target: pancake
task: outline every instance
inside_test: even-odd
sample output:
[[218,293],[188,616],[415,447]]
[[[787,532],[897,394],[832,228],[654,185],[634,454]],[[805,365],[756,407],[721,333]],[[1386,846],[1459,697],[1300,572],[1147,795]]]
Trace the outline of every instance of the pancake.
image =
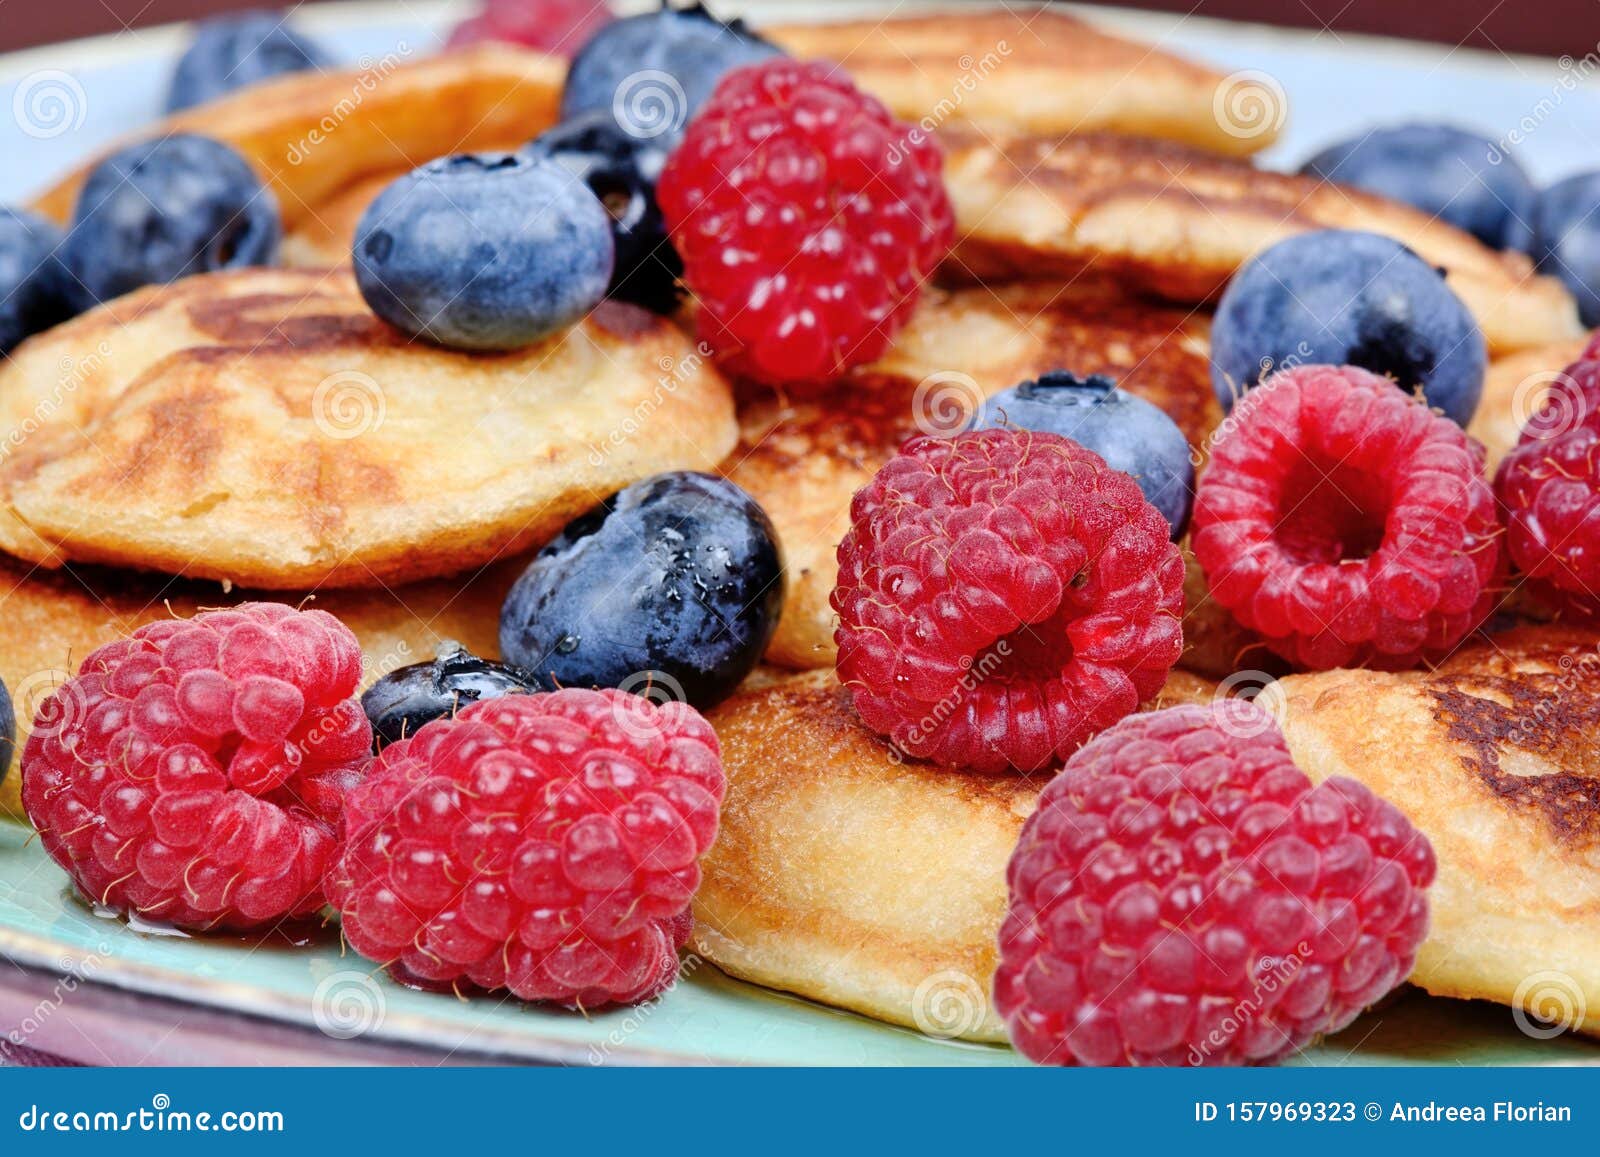
[[1517,444],[1524,424],[1544,406],[1551,386],[1559,381],[1561,371],[1577,359],[1586,345],[1586,339],[1579,338],[1520,352],[1497,360],[1488,367],[1481,402],[1467,430],[1486,446],[1488,470],[1491,478],[1500,460]]
[[905,439],[924,429],[935,433],[955,430],[979,400],[1052,368],[1113,375],[1129,390],[1164,407],[1194,444],[1200,443],[1222,418],[1208,376],[1207,318],[1196,313],[1139,302],[1089,278],[1062,287],[1016,286],[995,290],[929,291],[886,356],[827,387],[788,394],[751,386],[739,387],[740,444],[720,469],[762,503],[775,524],[785,554],[787,585],[784,614],[766,656],[769,662],[794,669],[833,665],[833,613],[827,602],[836,578],[835,551],[848,526],[850,500]]
[[[325,591],[292,595],[221,589],[218,585],[94,568],[42,570],[0,556],[0,677],[11,694],[23,735],[36,707],[99,646],[121,639],[142,625],[176,615],[189,617],[201,610],[260,599],[312,606],[335,615],[357,635],[364,653],[363,687],[397,667],[431,659],[441,643],[453,639],[479,655],[497,657],[499,606],[527,560],[513,559],[470,575],[371,591]],[[17,801],[19,777],[14,769],[0,784],[0,810],[22,817]]]
[[1431,927],[1410,980],[1436,996],[1485,999],[1525,1008],[1547,1018],[1564,1004],[1569,1025],[1600,1034],[1600,752],[1594,742],[1600,712],[1600,634],[1568,628],[1521,628],[1462,649],[1436,671],[1397,674],[1344,670],[1287,677],[1257,700],[1276,713],[1296,762],[1318,782],[1335,774],[1356,777],[1397,805],[1432,842],[1440,868],[1430,893]]
[[[703,882],[694,902],[693,950],[733,976],[940,1036],[1003,1042],[1006,1034],[988,1004],[999,930],[1006,903],[1005,867],[1047,776],[984,776],[899,760],[885,743],[860,724],[831,671],[780,676],[743,691],[708,714],[720,739],[729,783],[718,840],[702,863]],[[1159,703],[1212,702],[1216,685],[1176,672]]]
[[945,177],[957,214],[958,247],[946,271],[953,276],[990,282],[1012,279],[1057,279],[1090,270],[1170,300],[1193,303],[1212,299],[1250,255],[1288,236],[1320,228],[1365,230],[1392,236],[1447,273],[1448,281],[1481,324],[1492,355],[1571,339],[1582,333],[1571,294],[1554,278],[1536,275],[1526,255],[1494,252],[1460,230],[1409,207],[1311,178],[1258,170],[1248,164],[1172,144],[1105,133],[1081,133],[1066,137],[981,133],[949,125],[939,133],[946,148]]
[[53,567],[69,561],[145,569],[278,590],[394,584],[455,573],[543,543],[567,521],[630,482],[665,470],[714,468],[737,440],[731,391],[677,327],[631,306],[605,304],[568,332],[516,353],[474,356],[410,341],[371,315],[347,271],[257,270],[203,276],[130,294],[23,344],[0,373],[0,550]]
[[1272,144],[1287,112],[1281,90],[1236,75],[1229,77],[1151,46],[1116,37],[1063,12],[1041,7],[998,7],[974,11],[947,11],[882,19],[779,26],[761,30],[796,57],[832,60],[902,119],[931,131],[942,123],[963,123],[988,131],[1055,133],[1101,129],[1174,140],[1229,155],[1246,155]]
[[[326,204],[378,174],[398,174],[444,154],[517,147],[557,121],[566,64],[543,54],[492,43],[408,61],[391,54],[361,70],[293,74],[250,87],[156,122],[129,138],[135,141],[187,131],[210,136],[236,147],[277,194],[288,235],[314,225]],[[37,197],[33,208],[62,223],[70,217],[80,186],[102,152]]]

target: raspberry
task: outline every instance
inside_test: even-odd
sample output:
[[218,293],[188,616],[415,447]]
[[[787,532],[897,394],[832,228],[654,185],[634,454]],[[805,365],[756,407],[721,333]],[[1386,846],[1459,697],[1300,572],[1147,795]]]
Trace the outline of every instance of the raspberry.
[[[1600,463],[1600,360],[1585,359],[1570,366],[1553,381],[1539,410],[1530,416],[1515,447],[1501,462],[1494,482],[1507,532],[1506,545],[1511,562],[1570,611],[1589,618],[1600,612]],[[1599,338],[1584,354],[1600,354]]]
[[646,1000],[671,984],[690,927],[687,907],[701,880],[697,861],[715,840],[725,783],[717,739],[706,721],[686,703],[656,704],[618,690],[566,690],[478,702],[383,749],[366,781],[348,798],[346,847],[329,883],[330,899],[342,912],[344,936],[357,951],[411,981],[509,990],[520,998],[587,1008]]
[[880,357],[915,305],[923,282],[950,250],[954,233],[954,213],[941,180],[941,154],[929,135],[896,122],[882,105],[826,66],[781,58],[729,72],[695,119],[659,178],[658,199],[685,267],[685,281],[699,302],[699,332],[721,362],[736,372],[773,385],[824,380]]
[[1288,661],[1312,670],[1357,665],[1396,669],[1447,652],[1488,615],[1500,559],[1497,518],[1480,445],[1388,380],[1356,367],[1303,366],[1276,374],[1241,399],[1215,446],[1197,489],[1191,543],[1214,599]]
[[1336,1031],[1408,977],[1429,922],[1425,890],[1436,873],[1432,847],[1403,814],[1355,780],[1335,777],[1314,788],[1292,761],[1281,735],[1259,706],[1234,701],[1210,706],[1180,706],[1126,719],[1082,748],[1044,790],[1008,866],[1009,909],[1002,927],[994,1001],[1018,1050],[1039,1063],[1171,1065],[1262,1063],[1285,1057],[1323,1033]]
[[371,729],[355,695],[362,659],[356,637],[333,616],[266,602],[143,626],[127,639],[100,648],[41,706],[22,758],[22,801],[47,851],[91,902],[189,929],[248,929],[314,913],[324,904],[322,879],[334,858],[342,797],[371,761]]
[[943,438],[915,437],[854,497],[851,527],[838,550],[839,578],[830,602],[837,613],[838,672],[862,719],[908,754],[975,770],[1036,769],[1063,758],[1089,736],[1123,717],[1160,689],[1182,649],[1182,561],[1165,521],[1128,475],[1110,469],[1098,455],[1059,435],[1000,428]]
[[488,41],[512,43],[570,58],[591,36],[612,19],[603,0],[488,0],[482,9],[458,23],[449,36],[447,47],[461,47]]

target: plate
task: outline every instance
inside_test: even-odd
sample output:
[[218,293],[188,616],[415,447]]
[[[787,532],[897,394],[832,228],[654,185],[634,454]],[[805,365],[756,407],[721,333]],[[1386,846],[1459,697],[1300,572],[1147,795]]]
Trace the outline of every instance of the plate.
[[[25,827],[0,820],[0,958],[0,1022],[17,1042],[89,1063],[569,1063],[1000,1066],[1022,1063],[1009,1049],[932,1038],[733,980],[691,956],[676,987],[641,1007],[586,1016],[528,1006],[509,998],[419,992],[397,985],[365,960],[342,951],[336,928],[317,930],[302,944],[196,939],[134,928],[83,904]],[[1112,10],[1090,10],[1093,18],[1219,66],[1285,78],[1295,113],[1267,163],[1290,164],[1329,140],[1407,109],[1408,115],[1512,127],[1527,109],[1539,122],[1523,134],[1523,160],[1540,180],[1557,178],[1592,157],[1583,122],[1600,123],[1600,94],[1564,89],[1565,71],[1553,62]],[[167,27],[0,57],[0,89],[14,115],[0,121],[0,203],[23,200],[98,146],[155,119],[182,31]],[[1441,1000],[1408,990],[1341,1033],[1293,1058],[1292,1064],[1600,1064],[1600,1044],[1569,1037],[1541,1041],[1520,1030],[1509,1008]],[[296,17],[351,60],[432,53],[460,9],[456,4],[330,4],[307,8]],[[815,15],[814,4],[722,4],[769,21]],[[829,16],[884,10],[878,2],[830,4]]]

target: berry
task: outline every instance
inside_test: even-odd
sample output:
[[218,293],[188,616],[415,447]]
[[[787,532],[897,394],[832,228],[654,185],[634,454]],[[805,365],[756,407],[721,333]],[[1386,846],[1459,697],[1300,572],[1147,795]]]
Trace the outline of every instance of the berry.
[[70,318],[75,312],[69,277],[56,255],[63,238],[59,230],[45,219],[26,211],[0,208],[0,357],[10,354],[24,339]]
[[217,17],[201,23],[194,38],[176,66],[166,101],[166,112],[173,113],[216,99],[241,88],[295,72],[325,70],[334,66],[334,59],[322,46],[289,27],[284,13],[257,11]]
[[1570,177],[1546,188],[1540,195],[1533,215],[1533,238],[1531,250],[1541,272],[1554,275],[1567,285],[1577,299],[1581,318],[1586,327],[1600,325],[1600,172],[1589,172]]
[[998,429],[910,440],[853,500],[850,528],[838,550],[839,578],[830,602],[839,616],[837,671],[863,721],[910,755],[978,771],[1033,770],[1064,758],[1089,736],[1133,711],[1161,688],[1181,651],[1183,563],[1164,519],[1128,477],[1082,446],[1054,434]]
[[371,731],[354,694],[361,672],[361,651],[353,634],[330,615],[269,602],[154,623],[89,655],[79,672],[44,702],[26,742],[22,762],[22,802],[49,855],[66,870],[85,897],[98,905],[191,929],[249,929],[315,913],[323,904],[323,875],[334,860],[342,799],[370,762]]
[[1363,189],[1413,206],[1470,233],[1494,249],[1505,249],[1526,233],[1537,193],[1523,168],[1489,139],[1446,124],[1410,124],[1365,132],[1327,148],[1305,162],[1300,173]]
[[458,47],[488,41],[512,43],[568,58],[585,42],[612,19],[603,0],[489,0],[479,12],[458,24],[450,35],[447,47]]
[[433,719],[452,716],[464,705],[509,694],[534,692],[538,688],[530,678],[507,666],[474,656],[458,644],[450,643],[441,647],[435,660],[402,667],[380,678],[363,694],[361,702],[379,748],[413,734]]
[[4,781],[9,772],[16,755],[16,724],[14,706],[9,692],[2,681],[0,684],[0,782]]
[[666,225],[656,199],[656,185],[668,154],[657,141],[635,138],[620,131],[607,115],[591,113],[577,120],[557,125],[529,144],[529,151],[556,161],[584,182],[609,212],[615,251],[615,264],[607,295],[663,313],[670,313],[678,306],[678,281],[683,265],[668,239]]
[[783,602],[782,563],[774,529],[762,508],[735,484],[718,477],[696,473],[668,473],[632,485],[569,524],[530,564],[506,597],[501,614],[499,639],[503,658],[528,672],[546,687],[617,687],[684,700],[704,710],[728,696],[756,665],[777,625]]
[[149,284],[162,284],[199,273],[275,263],[282,233],[278,204],[241,155],[220,141],[182,132],[124,148],[94,166],[81,190],[62,256],[73,278],[72,292],[83,310]]
[[466,350],[511,350],[528,346],[581,319],[602,299],[612,274],[614,252],[609,214],[581,180],[548,159],[516,152],[453,156],[432,161],[389,185],[366,210],[357,228],[354,255],[358,286],[375,314],[401,331],[448,347]]
[[1118,388],[1112,379],[1097,374],[1083,379],[1067,371],[1054,371],[991,396],[978,408],[969,429],[1009,427],[1059,434],[1099,454],[1110,467],[1133,476],[1147,500],[1168,520],[1174,538],[1180,537],[1189,516],[1194,480],[1194,468],[1188,441],[1175,422],[1158,406]]
[[1506,549],[1511,562],[1570,611],[1590,618],[1600,612],[1600,468],[1595,459],[1600,450],[1600,359],[1599,338],[1585,352],[1585,358],[1566,368],[1552,386],[1543,406],[1526,422],[1517,445],[1501,462],[1494,482],[1506,529]]
[[884,107],[827,66],[783,60],[737,70],[723,81],[663,170],[657,194],[685,268],[685,281],[698,299],[698,330],[717,358],[739,373],[770,384],[822,381],[880,357],[915,305],[923,283],[949,251],[954,231],[952,206],[941,180],[941,154],[930,138],[894,121]]
[[1127,718],[1080,749],[1043,791],[1008,866],[1009,909],[1002,925],[994,1004],[1018,1050],[1038,1063],[1096,1065],[1221,1065],[1274,1062],[1345,1025],[1407,978],[1428,928],[1427,889],[1436,874],[1433,848],[1400,811],[1355,780],[1336,776],[1315,787],[1294,764],[1278,730],[1258,706],[1238,703],[1176,707]]
[[346,813],[347,842],[329,884],[330,898],[341,913],[345,938],[356,951],[414,982],[509,990],[519,998],[587,1008],[646,1000],[671,984],[689,929],[688,907],[701,879],[697,861],[715,840],[725,783],[717,739],[704,718],[683,703],[655,704],[622,691],[567,690],[478,702],[383,749],[366,780],[349,795]]
[[1214,446],[1197,492],[1190,540],[1213,597],[1278,654],[1305,669],[1363,666],[1405,668],[1448,651],[1485,618],[1491,608],[1500,552],[1492,491],[1483,477],[1484,453],[1479,443],[1383,378],[1354,367],[1305,366],[1275,374],[1241,402]]
[[1226,411],[1238,395],[1275,370],[1306,364],[1354,365],[1388,376],[1409,393],[1420,389],[1428,403],[1465,428],[1479,404],[1487,357],[1485,342],[1471,314],[1444,281],[1443,275],[1396,241],[1370,233],[1326,229],[1290,237],[1261,252],[1240,270],[1223,293],[1212,327],[1212,384]]
[[668,6],[606,24],[576,53],[568,72],[561,100],[561,119],[569,121],[594,112],[609,117],[626,136],[655,139],[668,152],[675,148],[689,119],[701,109],[719,82],[730,70],[782,55],[781,50],[748,29],[741,21],[722,22],[697,3],[681,9]]

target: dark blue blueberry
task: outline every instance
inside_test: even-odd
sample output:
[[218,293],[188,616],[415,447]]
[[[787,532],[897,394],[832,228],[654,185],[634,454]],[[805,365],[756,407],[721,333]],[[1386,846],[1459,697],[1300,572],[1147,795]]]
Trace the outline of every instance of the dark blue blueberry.
[[275,263],[283,232],[277,201],[238,153],[216,140],[193,134],[177,134],[123,148],[98,164],[89,175],[78,198],[75,217],[61,252],[73,279],[73,291],[82,309],[107,301],[145,285],[167,283],[192,274]]
[[372,726],[376,749],[414,734],[429,721],[452,716],[461,707],[475,702],[539,690],[529,678],[512,668],[474,656],[458,644],[443,645],[434,661],[401,667],[378,680],[362,695],[362,706]]
[[8,354],[26,338],[70,318],[75,312],[69,278],[56,253],[63,237],[55,226],[33,213],[0,207],[0,357]]
[[1221,298],[1212,327],[1212,371],[1214,388],[1225,410],[1231,408],[1236,393],[1256,385],[1262,375],[1302,364],[1355,365],[1392,378],[1408,392],[1420,388],[1429,404],[1464,427],[1470,421],[1481,395],[1487,356],[1485,342],[1471,314],[1445,282],[1443,274],[1393,239],[1368,233],[1326,229],[1290,237],[1259,253],[1234,276]]
[[1541,271],[1559,277],[1576,296],[1583,324],[1590,327],[1600,325],[1600,172],[1590,172],[1570,177],[1547,188],[1540,196],[1534,215],[1534,237],[1532,251]]
[[320,45],[291,29],[283,13],[252,11],[209,19],[200,25],[193,40],[177,64],[168,92],[166,111],[175,112],[216,99],[242,87],[294,72],[332,68],[334,60]]
[[663,313],[671,312],[678,305],[678,279],[684,271],[681,260],[668,239],[666,224],[656,200],[656,184],[668,154],[657,140],[634,138],[620,131],[607,114],[593,113],[552,128],[529,145],[529,152],[552,159],[583,180],[610,213],[616,258],[608,295]]
[[1001,392],[987,399],[974,415],[968,429],[1008,427],[1063,435],[1098,454],[1113,468],[1134,477],[1148,501],[1167,519],[1175,539],[1182,534],[1190,512],[1195,473],[1187,440],[1174,421],[1159,407],[1118,387],[1112,379],[1098,374],[1084,379],[1066,371],[1054,371]]
[[552,160],[516,152],[452,156],[428,163],[389,185],[365,212],[357,228],[354,247],[355,268],[360,289],[374,312],[399,330],[449,347],[468,350],[507,350],[525,347],[580,319],[603,298],[613,270],[614,252],[610,215],[584,183]]
[[1489,139],[1448,125],[1414,124],[1371,131],[1325,149],[1303,164],[1302,173],[1367,190],[1414,206],[1471,233],[1495,249],[1507,248],[1524,235],[1537,192],[1521,166]]
[[779,48],[751,32],[738,20],[724,24],[698,4],[685,8],[669,7],[615,21],[602,28],[577,53],[570,66],[561,102],[562,120],[570,120],[591,112],[611,117],[627,135],[656,140],[671,151],[689,118],[703,105],[721,79],[729,70],[784,54]]
[[4,683],[0,681],[0,781],[4,780],[9,771],[16,754],[16,729],[15,712],[11,696]]
[[500,645],[504,659],[531,673],[547,687],[620,687],[642,693],[651,680],[662,685],[651,692],[682,697],[698,708],[707,708],[727,696],[757,664],[778,622],[783,600],[782,565],[775,534],[767,515],[743,490],[722,478],[698,473],[669,473],[636,483],[569,524],[533,561],[508,594],[500,619]]

